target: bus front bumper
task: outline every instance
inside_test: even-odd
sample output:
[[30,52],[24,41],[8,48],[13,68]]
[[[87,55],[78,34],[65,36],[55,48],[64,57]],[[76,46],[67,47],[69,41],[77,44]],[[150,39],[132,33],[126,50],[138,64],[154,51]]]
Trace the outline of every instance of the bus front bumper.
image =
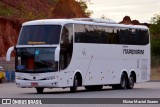
[[21,80],[16,80],[16,83],[17,87],[28,88],[41,87],[51,88],[62,87],[60,86],[59,86],[58,82],[51,80],[45,80],[39,81],[35,81]]

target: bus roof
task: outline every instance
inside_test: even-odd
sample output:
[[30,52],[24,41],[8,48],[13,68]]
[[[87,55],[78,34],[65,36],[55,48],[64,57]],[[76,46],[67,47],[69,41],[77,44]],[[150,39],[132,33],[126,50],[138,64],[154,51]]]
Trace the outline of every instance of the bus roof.
[[80,20],[79,20],[80,18],[76,19],[50,19],[36,20],[30,21],[23,23],[22,27],[23,26],[36,25],[62,25],[62,26],[68,23],[81,24],[97,25],[103,26],[118,27],[125,28],[129,28],[144,29],[148,29],[148,27],[143,25],[130,25],[120,24],[113,22],[113,23],[109,21],[110,22],[105,21],[107,22],[103,21],[101,23],[98,19],[97,23],[96,21]]

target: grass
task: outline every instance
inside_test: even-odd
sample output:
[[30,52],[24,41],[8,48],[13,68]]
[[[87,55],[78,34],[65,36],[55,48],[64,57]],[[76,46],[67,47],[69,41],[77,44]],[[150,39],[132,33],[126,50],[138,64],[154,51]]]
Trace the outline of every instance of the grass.
[[[152,55],[151,60],[151,67],[153,68],[157,68],[160,67],[160,55],[154,56],[156,55]],[[159,69],[160,69],[160,68],[159,68]]]
[[160,80],[160,68],[152,68],[151,71],[151,80]]
[[153,55],[152,53],[151,62],[151,80],[160,80],[160,55]]

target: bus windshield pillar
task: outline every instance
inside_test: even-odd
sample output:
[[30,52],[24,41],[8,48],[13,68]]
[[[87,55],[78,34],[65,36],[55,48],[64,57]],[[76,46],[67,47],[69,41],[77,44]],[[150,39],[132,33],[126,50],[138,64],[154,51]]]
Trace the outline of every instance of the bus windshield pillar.
[[55,61],[59,61],[60,48],[60,46],[57,46],[56,50],[55,51]]

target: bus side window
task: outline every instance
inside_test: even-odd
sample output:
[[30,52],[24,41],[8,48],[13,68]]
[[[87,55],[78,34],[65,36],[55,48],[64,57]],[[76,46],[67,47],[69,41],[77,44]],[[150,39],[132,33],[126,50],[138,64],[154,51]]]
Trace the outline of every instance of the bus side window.
[[61,47],[60,52],[60,68],[58,69],[62,70],[66,69],[70,63],[72,55],[73,47],[73,24],[67,24],[65,25],[64,25],[62,33],[61,40],[60,49]]
[[68,29],[64,26],[62,33],[61,43],[68,43],[69,41],[69,33]]

